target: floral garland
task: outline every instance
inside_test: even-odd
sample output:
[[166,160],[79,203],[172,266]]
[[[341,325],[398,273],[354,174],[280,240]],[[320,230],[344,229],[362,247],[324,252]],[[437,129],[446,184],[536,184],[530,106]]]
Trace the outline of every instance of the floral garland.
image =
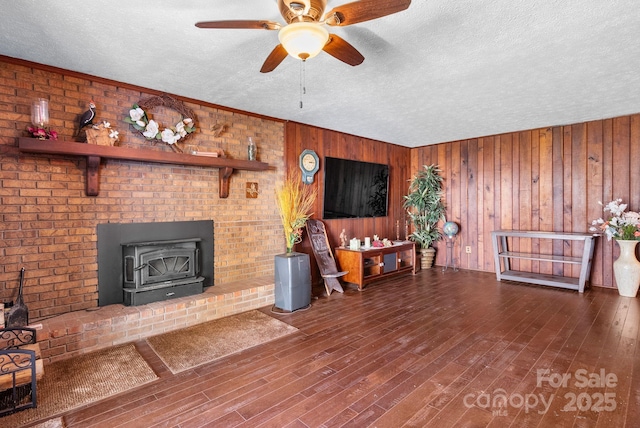
[[[160,140],[170,145],[172,149],[180,151],[176,145],[178,141],[185,138],[196,130],[195,124],[192,117],[184,117],[187,112],[192,116],[192,112],[177,101],[165,95],[157,97],[154,97],[133,105],[129,112],[129,116],[124,119],[125,122],[130,124],[144,136],[148,140]],[[160,124],[150,117],[143,107],[152,107],[156,105],[162,105],[175,110],[182,114],[180,121],[173,126],[160,130]]]
[[58,133],[54,130],[48,128],[38,127],[29,127],[27,130],[32,137],[37,138],[42,140],[46,139],[57,140],[58,138]]
[[136,129],[141,132],[144,137],[149,140],[161,140],[170,145],[175,144],[178,140],[195,131],[195,127],[191,118],[184,118],[172,127],[160,131],[160,125],[154,120],[149,118],[146,112],[135,103],[129,112],[129,116],[125,118],[125,122],[129,123]]

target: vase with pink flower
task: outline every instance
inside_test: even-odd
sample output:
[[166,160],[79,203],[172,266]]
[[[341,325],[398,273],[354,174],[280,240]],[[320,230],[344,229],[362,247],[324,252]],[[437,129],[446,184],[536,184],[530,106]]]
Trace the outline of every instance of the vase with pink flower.
[[607,217],[594,220],[590,230],[604,234],[608,240],[615,240],[620,248],[620,256],[613,262],[614,275],[620,296],[636,297],[640,283],[640,263],[636,256],[636,247],[640,239],[640,213],[632,211],[626,211],[628,204],[623,204],[621,199],[616,199],[603,206],[604,213],[608,213]]

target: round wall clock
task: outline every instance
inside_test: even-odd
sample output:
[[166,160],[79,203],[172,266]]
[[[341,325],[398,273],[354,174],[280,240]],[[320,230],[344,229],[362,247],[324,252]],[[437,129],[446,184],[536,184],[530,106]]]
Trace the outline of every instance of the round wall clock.
[[315,151],[309,149],[305,149],[300,155],[299,160],[299,165],[302,172],[302,179],[303,183],[307,184],[311,184],[314,180],[314,176],[319,169],[319,158]]

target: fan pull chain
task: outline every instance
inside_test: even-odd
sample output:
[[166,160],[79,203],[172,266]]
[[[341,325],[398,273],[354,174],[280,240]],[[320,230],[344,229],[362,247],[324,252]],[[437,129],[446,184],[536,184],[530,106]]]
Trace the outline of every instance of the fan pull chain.
[[301,61],[300,70],[300,107],[302,110],[303,106],[303,95],[306,94],[306,70],[305,66],[306,62],[307,61]]

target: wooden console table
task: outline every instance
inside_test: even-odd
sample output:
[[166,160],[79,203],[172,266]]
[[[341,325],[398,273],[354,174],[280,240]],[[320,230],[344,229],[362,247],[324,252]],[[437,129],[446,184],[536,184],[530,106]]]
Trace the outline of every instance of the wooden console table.
[[[596,238],[593,234],[564,232],[522,231],[512,230],[499,230],[491,232],[492,238],[497,281],[508,280],[565,288],[584,292],[585,284],[589,279]],[[557,254],[545,254],[509,251],[508,242],[508,237],[515,238],[543,239],[570,241],[583,241],[582,256],[568,256]],[[510,259],[520,259],[554,263],[580,265],[580,274],[578,278],[522,271],[511,270]],[[502,262],[504,270],[500,267]]]
[[343,278],[344,281],[357,284],[360,291],[366,284],[384,277],[395,275],[408,272],[416,273],[416,262],[415,243],[410,241],[404,241],[389,247],[371,247],[366,249],[354,250],[346,248],[335,248],[335,255],[341,270],[349,272]]

